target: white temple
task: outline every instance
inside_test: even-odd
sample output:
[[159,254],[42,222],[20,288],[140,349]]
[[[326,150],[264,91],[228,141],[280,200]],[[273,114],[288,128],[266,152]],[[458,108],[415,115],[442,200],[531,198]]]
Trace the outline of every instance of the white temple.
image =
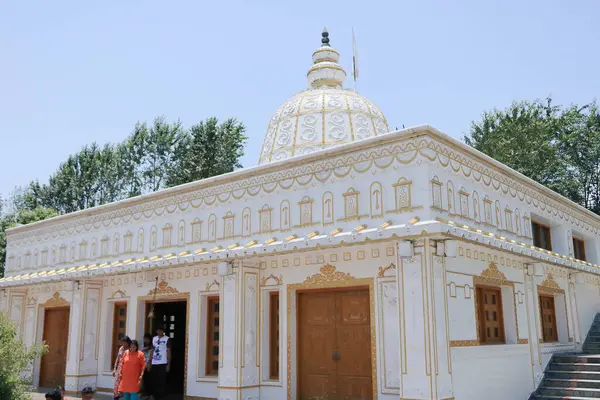
[[600,217],[470,147],[427,125],[391,132],[380,109],[355,91],[342,88],[346,74],[325,33],[322,46],[313,53],[313,63],[308,72],[308,88],[284,103],[269,122],[258,166],[8,230],[6,278],[0,279],[0,308],[16,322],[26,345],[48,341],[51,351],[26,372],[34,386],[47,387],[63,383],[71,393],[89,385],[112,393],[112,364],[120,335],[139,339],[160,323],[174,342],[169,391],[189,400],[291,399],[349,399],[524,400],[536,389],[554,352],[579,352],[600,307]]

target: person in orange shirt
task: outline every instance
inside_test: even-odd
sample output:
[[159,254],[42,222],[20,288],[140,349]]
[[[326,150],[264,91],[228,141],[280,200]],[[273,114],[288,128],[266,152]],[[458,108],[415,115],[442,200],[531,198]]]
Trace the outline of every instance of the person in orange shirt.
[[139,350],[138,340],[133,340],[128,350],[123,357],[121,370],[119,390],[124,396],[124,400],[139,400],[138,393],[140,390],[140,385],[146,365],[146,361],[143,352]]

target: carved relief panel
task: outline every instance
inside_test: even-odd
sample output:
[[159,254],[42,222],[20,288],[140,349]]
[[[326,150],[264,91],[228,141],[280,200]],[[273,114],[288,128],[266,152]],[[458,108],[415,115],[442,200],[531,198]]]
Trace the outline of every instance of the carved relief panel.
[[300,226],[308,226],[312,225],[313,219],[312,214],[313,200],[308,197],[309,196],[304,196],[299,203],[300,219]]
[[231,238],[235,236],[234,231],[234,224],[235,218],[234,214],[230,211],[226,213],[226,214],[223,218],[223,238]]
[[474,219],[477,223],[481,222],[480,210],[480,201],[478,193],[475,190],[473,193],[473,199]]
[[80,243],[79,248],[79,259],[82,260],[86,259],[87,257],[87,249],[88,243],[87,243],[84,238]]
[[469,204],[469,193],[467,193],[464,187],[461,187],[460,192],[459,190],[460,208],[460,214],[463,218],[470,219]]
[[492,208],[492,202],[488,197],[486,194],[483,201],[484,205],[484,209],[485,223],[489,225],[493,225]]
[[454,187],[452,181],[448,180],[447,183],[447,194],[448,208],[448,212],[451,216],[456,214],[455,203],[455,197]]
[[271,222],[271,218],[272,208],[265,204],[262,207],[258,212],[259,212],[259,232],[262,233],[266,233],[271,232],[272,228]]
[[334,201],[332,193],[328,191],[323,194],[322,200],[323,204],[322,205],[323,225],[330,225],[334,223],[334,212],[333,203]]
[[242,214],[242,236],[245,237],[249,237],[251,234],[251,213],[250,209],[247,207],[243,209]]
[[495,214],[496,218],[495,222],[498,229],[502,229],[502,224],[501,211],[500,202],[497,200],[496,199],[495,206]]
[[113,237],[113,251],[112,253],[116,255],[120,254],[120,235],[117,233],[115,233]]
[[412,182],[403,177],[398,180],[398,182],[392,186],[394,186],[395,194],[395,199],[396,211],[402,211],[410,209],[412,206]]
[[64,263],[66,262],[67,246],[63,244],[63,245],[60,246],[59,251],[59,258],[58,262],[60,263]]
[[142,228],[140,228],[138,232],[137,245],[137,251],[141,253],[142,252],[144,251],[144,244],[145,240],[144,229]]
[[76,243],[73,241],[70,246],[69,259],[69,260],[67,261],[72,262],[76,261]]
[[343,194],[344,198],[344,204],[345,220],[350,220],[359,218],[359,192],[352,187],[350,187],[347,192]]
[[432,197],[432,206],[434,209],[443,210],[442,201],[442,184],[439,180],[437,176],[434,176],[431,181]]
[[157,227],[153,225],[151,228],[150,235],[150,251],[155,251],[157,248]]
[[384,213],[383,208],[383,191],[382,186],[379,182],[375,182],[371,184],[370,191],[370,214],[372,218],[382,217]]
[[172,225],[168,223],[162,228],[163,237],[162,235],[162,247],[171,247],[172,243]]
[[104,257],[108,256],[109,248],[109,240],[108,236],[104,236],[101,241],[101,250],[100,254],[103,258]]
[[515,233],[520,236],[522,235],[521,228],[521,217],[519,209],[515,209]]
[[291,217],[290,212],[290,206],[289,201],[285,200],[281,202],[280,209],[280,222],[281,230],[284,231],[289,230],[291,225],[290,221]]
[[46,247],[43,251],[42,249],[41,256],[40,265],[43,266],[49,265],[48,264],[48,250]]
[[208,240],[211,241],[215,241],[216,239],[216,217],[213,213],[209,216],[208,227]]
[[129,254],[132,252],[133,234],[129,231],[125,234],[124,239],[124,253]]
[[184,220],[180,220],[179,225],[178,223],[178,228],[177,245],[181,247],[185,246],[186,238],[186,225]]
[[513,227],[513,212],[507,206],[504,211],[505,215],[505,229],[510,232],[514,232]]
[[197,216],[192,223],[192,242],[195,243],[200,243],[202,240],[202,222]]

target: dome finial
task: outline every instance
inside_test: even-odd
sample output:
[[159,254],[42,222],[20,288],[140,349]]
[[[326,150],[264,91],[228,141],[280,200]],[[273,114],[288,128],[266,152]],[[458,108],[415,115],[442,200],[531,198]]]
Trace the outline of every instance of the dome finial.
[[329,46],[329,34],[326,27],[324,27],[322,34],[322,38],[321,43],[322,41],[322,46]]

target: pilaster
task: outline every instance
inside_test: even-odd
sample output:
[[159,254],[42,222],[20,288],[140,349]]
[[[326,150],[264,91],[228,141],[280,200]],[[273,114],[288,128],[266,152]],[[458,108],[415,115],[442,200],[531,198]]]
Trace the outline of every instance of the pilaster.
[[539,307],[537,297],[537,292],[535,276],[543,275],[543,270],[542,265],[528,265],[527,271],[524,275],[525,293],[525,299],[529,321],[528,326],[530,350],[530,357],[532,365],[532,371],[534,382],[533,388],[537,387],[543,377],[543,372],[542,357],[540,345],[541,329],[539,325]]
[[219,393],[219,400],[259,400],[259,362],[257,341],[258,333],[258,317],[259,292],[258,267],[240,262],[235,263],[232,274],[222,277],[220,288],[221,308],[220,344]]
[[81,340],[83,308],[83,284],[80,281],[72,282],[72,290],[68,299],[70,304],[69,323],[69,336],[67,355],[67,359],[65,377],[65,390],[70,393],[78,392],[79,388],[79,362],[81,346]]
[[399,259],[398,279],[399,317],[402,332],[400,336],[402,352],[400,366],[400,376],[402,384],[400,398],[421,399],[444,399],[453,398],[451,354],[449,344],[445,269],[445,259],[435,255],[435,247],[429,238],[415,244],[415,255],[409,258]]

